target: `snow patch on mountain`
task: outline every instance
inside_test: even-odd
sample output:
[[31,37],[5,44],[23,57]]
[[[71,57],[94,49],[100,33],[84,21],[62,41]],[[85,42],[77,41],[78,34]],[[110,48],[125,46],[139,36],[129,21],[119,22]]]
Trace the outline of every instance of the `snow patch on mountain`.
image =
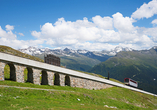
[[18,50],[24,53],[31,54],[29,55],[44,54],[51,54],[58,55],[69,56],[73,56],[74,54],[78,54],[88,56],[93,56],[91,55],[100,56],[105,56],[103,55],[113,56],[117,54],[118,52],[123,51],[131,51],[134,49],[128,48],[123,48],[119,46],[114,49],[110,51],[102,50],[104,51],[92,51],[77,49],[79,50],[74,50],[67,48],[66,48],[63,50],[59,49],[55,49],[43,48],[42,49],[34,47],[29,47],[24,49],[20,49]]

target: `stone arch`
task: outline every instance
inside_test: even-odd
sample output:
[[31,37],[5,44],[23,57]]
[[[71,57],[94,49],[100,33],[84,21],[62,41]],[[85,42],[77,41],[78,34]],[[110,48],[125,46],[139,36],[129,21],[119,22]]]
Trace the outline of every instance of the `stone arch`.
[[70,79],[69,75],[66,75],[65,78],[65,85],[70,86]]
[[48,76],[46,71],[44,70],[42,71],[41,80],[41,85],[48,85]]
[[54,85],[60,85],[60,78],[59,73],[55,73],[54,76]]
[[8,65],[9,67],[9,72],[10,70],[9,74],[10,76],[8,77],[11,77],[7,79],[11,80],[16,81],[16,70],[14,64],[11,63],[7,63],[6,66]]
[[27,81],[26,82],[34,83],[33,82],[33,72],[32,68],[28,67],[26,68],[27,70]]

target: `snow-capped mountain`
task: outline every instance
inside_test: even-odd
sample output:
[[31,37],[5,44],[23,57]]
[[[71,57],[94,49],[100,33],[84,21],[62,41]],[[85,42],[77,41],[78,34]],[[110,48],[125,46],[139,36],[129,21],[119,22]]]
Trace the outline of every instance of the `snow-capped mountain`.
[[34,47],[30,47],[23,49],[19,49],[19,51],[35,56],[35,55],[44,54],[52,54],[62,56],[70,56],[83,55],[88,57],[91,58],[97,59],[101,61],[104,61],[109,58],[116,55],[118,52],[123,51],[131,51],[134,49],[128,48],[124,48],[117,46],[119,47],[117,47],[114,49],[110,51],[104,51],[106,50],[100,51],[92,51],[77,49],[79,50],[74,50],[67,48],[66,48],[63,50],[59,49],[55,49],[43,48],[42,49]]
[[23,49],[19,49],[19,51],[20,51],[27,54],[32,55],[39,54],[43,54],[41,53],[45,51],[45,50],[34,47],[30,46],[30,47]]

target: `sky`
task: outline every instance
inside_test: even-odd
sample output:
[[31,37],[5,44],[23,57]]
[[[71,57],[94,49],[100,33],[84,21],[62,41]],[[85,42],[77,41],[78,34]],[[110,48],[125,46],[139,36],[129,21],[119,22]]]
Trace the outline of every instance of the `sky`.
[[27,48],[30,46],[34,46],[40,48],[62,49],[66,48],[75,49],[84,49],[94,51],[109,50],[113,49],[118,46],[131,48],[137,50],[145,49],[149,49],[157,45],[157,0],[0,0],[0,45],[10,46],[15,49]]

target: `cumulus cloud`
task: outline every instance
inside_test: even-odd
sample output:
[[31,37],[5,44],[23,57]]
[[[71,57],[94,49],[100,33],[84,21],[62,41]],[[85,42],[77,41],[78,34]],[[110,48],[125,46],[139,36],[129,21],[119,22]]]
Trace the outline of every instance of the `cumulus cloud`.
[[113,15],[112,14],[113,18],[114,27],[120,31],[126,32],[130,32],[134,30],[134,26],[131,24],[135,21],[131,18],[127,17],[123,17],[123,15],[122,14],[118,12],[119,13],[117,13]]
[[[10,46],[10,47],[18,49],[19,48],[28,48],[26,47],[30,46],[30,44],[33,46],[38,46],[39,44],[43,44],[44,42],[44,40],[36,39],[38,40],[27,40],[29,41],[19,40],[17,39],[17,35],[12,32],[12,31],[14,28],[14,26],[8,25],[4,26],[6,27],[6,30],[3,30],[0,25],[0,45],[3,45]],[[20,33],[18,33],[22,35],[24,34]]]
[[157,19],[156,19],[151,22],[153,24],[157,24]]
[[5,26],[5,27],[7,31],[11,31],[14,30],[14,26],[8,25]]
[[[124,17],[121,13],[117,12],[117,13],[112,15],[112,17],[104,17],[98,16],[92,17],[91,21],[90,22],[87,18],[83,18],[83,20],[77,20],[73,22],[69,21],[65,21],[65,19],[63,18],[59,18],[54,24],[50,23],[45,23],[45,24],[41,26],[40,31],[32,31],[31,35],[35,37],[38,39],[43,39],[47,45],[49,45],[54,48],[59,47],[59,48],[64,47],[68,47],[78,49],[99,50],[106,49],[110,48],[106,46],[114,47],[119,45],[123,45],[124,47],[128,46],[131,48],[140,48],[155,45],[153,42],[156,37],[155,35],[157,35],[153,30],[155,29],[147,29],[147,32],[145,28],[135,27],[134,27],[132,23],[136,21],[129,17]],[[155,38],[150,38],[149,35],[153,35],[154,37]]]
[[131,17],[137,19],[145,18],[149,18],[153,16],[155,14],[157,14],[157,0],[153,0],[151,1],[147,4],[145,3],[132,14]]
[[112,23],[113,18],[109,17],[103,17],[102,19],[102,17],[98,15],[92,18],[92,19],[95,25],[101,28],[106,29],[113,29],[113,21]]
[[10,29],[8,28],[13,26],[7,25],[6,26],[7,28],[6,29],[7,31],[3,30],[0,25],[0,37],[3,38],[12,39],[16,39],[17,36],[14,34],[13,33],[11,30],[11,27],[9,32],[8,30]]
[[24,34],[22,33],[17,33],[21,36],[24,36]]

